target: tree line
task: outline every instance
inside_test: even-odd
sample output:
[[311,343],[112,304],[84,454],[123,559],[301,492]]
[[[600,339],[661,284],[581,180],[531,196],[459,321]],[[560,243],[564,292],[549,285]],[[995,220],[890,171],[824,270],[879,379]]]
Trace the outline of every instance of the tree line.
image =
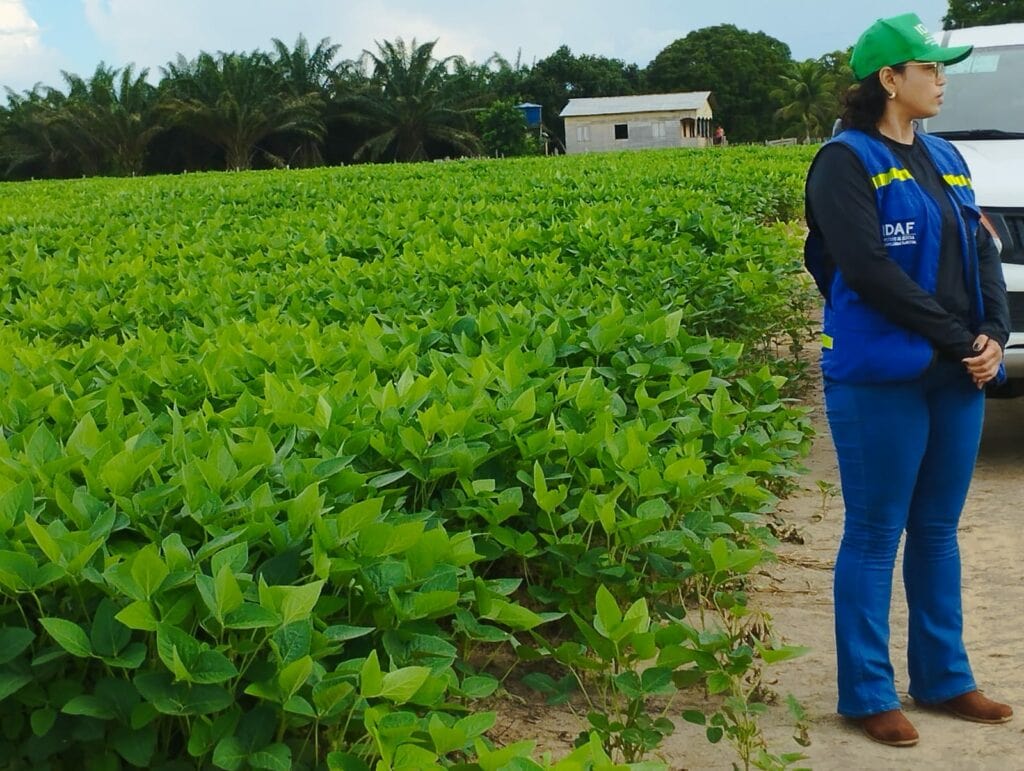
[[[62,88],[40,84],[19,94],[7,88],[7,105],[0,105],[0,180],[182,172],[195,170],[317,166],[365,162],[413,161],[472,155],[519,155],[539,152],[538,135],[526,131],[516,103],[539,102],[548,136],[556,146],[563,143],[564,127],[558,114],[570,98],[706,90],[714,92],[715,120],[735,143],[781,136],[822,137],[840,111],[841,97],[853,80],[848,50],[828,53],[817,59],[793,61],[788,45],[766,34],[725,24],[696,30],[666,46],[646,67],[603,56],[573,53],[566,45],[530,65],[495,54],[480,64],[458,56],[436,57],[434,42],[383,41],[354,60],[339,59],[340,47],[326,38],[313,46],[301,35],[292,47],[275,38],[269,51],[201,53],[191,60],[181,55],[161,68],[155,85],[148,70],[102,64],[87,78],[64,71]],[[945,27],[1024,19],[1024,0],[951,0]]]
[[479,64],[458,56],[437,57],[434,42],[383,41],[353,60],[339,58],[340,47],[326,38],[313,45],[302,36],[291,46],[275,38],[269,51],[201,53],[190,59],[180,55],[151,78],[149,70],[100,64],[89,77],[64,72],[62,87],[39,84],[19,94],[7,88],[7,105],[0,107],[0,179],[172,173],[192,170],[314,166],[357,162],[411,161],[471,155],[514,155],[538,152],[538,135],[526,131],[516,104],[526,101],[542,104],[545,129],[554,145],[562,144],[563,126],[558,114],[570,98],[697,90],[714,92],[717,119],[733,141],[755,141],[787,132],[819,136],[838,108],[837,96],[849,79],[846,52],[836,52],[817,60],[795,63],[785,42],[723,24],[695,31],[669,45],[646,67],[603,56],[573,53],[566,45],[530,65],[496,55]]

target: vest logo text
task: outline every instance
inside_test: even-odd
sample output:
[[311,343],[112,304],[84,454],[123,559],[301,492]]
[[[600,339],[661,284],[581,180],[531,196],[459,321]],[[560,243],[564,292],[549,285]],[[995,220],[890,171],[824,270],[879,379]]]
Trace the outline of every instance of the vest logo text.
[[883,223],[882,228],[883,243],[887,248],[901,246],[917,245],[916,222],[912,220],[903,222]]

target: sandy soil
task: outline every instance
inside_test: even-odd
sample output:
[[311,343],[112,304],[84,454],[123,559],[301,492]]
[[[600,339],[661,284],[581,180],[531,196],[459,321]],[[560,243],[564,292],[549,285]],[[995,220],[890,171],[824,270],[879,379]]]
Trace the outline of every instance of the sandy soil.
[[[842,501],[838,495],[828,500],[824,513],[818,479],[838,485],[838,473],[818,394],[813,399],[815,425],[819,431],[800,492],[785,501],[781,513],[804,535],[804,545],[786,544],[780,550],[781,561],[767,570],[755,600],[774,617],[776,631],[788,642],[812,648],[805,657],[770,668],[769,679],[778,695],[795,694],[808,712],[811,745],[803,750],[809,758],[798,765],[818,769],[1000,769],[1024,769],[1024,555],[1024,399],[988,401],[981,455],[961,525],[966,640],[976,678],[985,692],[1014,704],[1018,715],[1010,723],[996,727],[973,724],[916,707],[906,696],[905,651],[907,613],[898,569],[892,609],[892,656],[906,710],[922,736],[915,748],[889,748],[867,740],[856,727],[835,715],[835,652],[832,634],[831,571],[842,528]],[[570,713],[532,707],[501,712],[496,732],[540,739],[538,748],[560,758],[567,752],[579,727]],[[665,742],[661,756],[674,769],[730,769],[736,756],[728,745],[708,745],[701,729],[679,720],[677,732]],[[774,751],[797,751],[791,720],[781,698],[763,722]]]

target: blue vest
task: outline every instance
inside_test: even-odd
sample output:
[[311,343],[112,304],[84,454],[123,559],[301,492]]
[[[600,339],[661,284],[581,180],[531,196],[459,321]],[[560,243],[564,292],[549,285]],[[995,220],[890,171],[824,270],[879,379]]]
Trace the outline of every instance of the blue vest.
[[[819,235],[809,235],[805,245],[805,264],[825,299],[822,368],[825,378],[850,383],[879,383],[911,380],[926,372],[936,353],[927,338],[891,322],[864,301],[848,286],[827,255]],[[933,295],[936,289],[942,231],[941,209],[935,199],[922,188],[885,143],[861,131],[849,129],[832,139],[851,148],[862,162],[875,190],[882,239],[889,256],[920,286]],[[984,315],[975,235],[980,219],[968,168],[957,151],[945,140],[918,132],[915,141],[922,142],[945,184],[952,208],[957,215],[966,282],[972,301],[972,330],[977,330]]]

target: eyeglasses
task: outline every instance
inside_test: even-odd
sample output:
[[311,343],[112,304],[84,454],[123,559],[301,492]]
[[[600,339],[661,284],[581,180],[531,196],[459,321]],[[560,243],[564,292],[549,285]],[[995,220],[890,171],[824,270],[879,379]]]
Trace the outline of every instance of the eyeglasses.
[[914,66],[932,69],[935,80],[937,81],[945,76],[945,64],[940,62],[905,62],[903,66]]

